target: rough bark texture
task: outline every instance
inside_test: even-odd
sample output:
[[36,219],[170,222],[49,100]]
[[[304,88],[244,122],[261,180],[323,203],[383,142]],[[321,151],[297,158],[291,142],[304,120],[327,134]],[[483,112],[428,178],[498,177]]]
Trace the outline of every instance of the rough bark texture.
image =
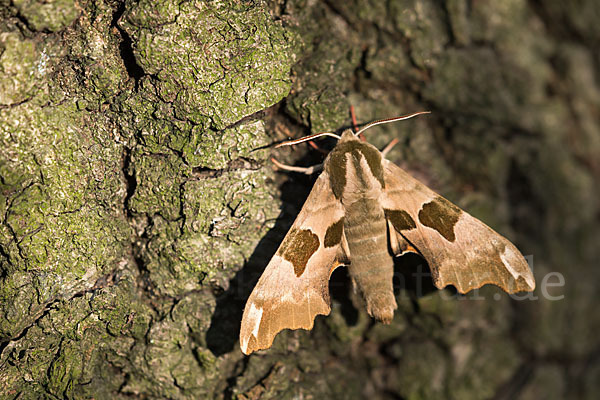
[[[231,398],[532,399],[595,398],[600,390],[600,315],[597,310],[598,267],[600,147],[600,9],[594,0],[565,1],[511,0],[302,1],[0,0],[0,398]],[[489,286],[462,299],[447,291],[422,291],[412,273],[420,260],[401,259],[397,279],[406,283],[398,292],[399,309],[391,326],[374,323],[356,303],[343,271],[333,275],[333,314],[317,319],[314,331],[282,332],[269,351],[243,358],[236,341],[245,300],[310,189],[310,178],[273,173],[265,146],[286,136],[349,126],[348,105],[355,105],[360,122],[430,108],[432,116],[371,130],[367,138],[380,148],[393,138],[401,139],[389,157],[514,241],[525,254],[531,255],[539,289],[520,302]],[[300,164],[319,161],[319,153],[300,148],[277,153],[280,159]],[[559,280],[549,272],[562,273],[565,286],[543,288]]]

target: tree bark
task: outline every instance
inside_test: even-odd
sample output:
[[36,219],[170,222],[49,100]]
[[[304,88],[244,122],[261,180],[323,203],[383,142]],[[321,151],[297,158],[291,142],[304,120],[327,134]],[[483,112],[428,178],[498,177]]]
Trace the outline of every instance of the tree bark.
[[[0,398],[283,398],[530,399],[595,398],[600,380],[597,298],[600,222],[600,97],[599,12],[594,0],[573,2],[432,0],[378,1],[242,1],[0,0]],[[366,138],[381,149],[394,137],[401,141],[387,157],[510,239],[530,258],[539,288],[531,295],[509,296],[492,286],[458,297],[452,289],[434,290],[419,257],[398,259],[396,282],[399,309],[391,326],[374,323],[356,301],[343,268],[332,276],[332,314],[317,318],[313,331],[282,331],[271,349],[245,357],[237,344],[242,311],[248,295],[310,192],[311,178],[274,172],[269,156],[300,166],[322,161],[322,153],[301,146],[272,153],[266,146],[284,138],[352,126],[347,111],[353,105],[360,123],[426,109],[432,116],[372,129]]]

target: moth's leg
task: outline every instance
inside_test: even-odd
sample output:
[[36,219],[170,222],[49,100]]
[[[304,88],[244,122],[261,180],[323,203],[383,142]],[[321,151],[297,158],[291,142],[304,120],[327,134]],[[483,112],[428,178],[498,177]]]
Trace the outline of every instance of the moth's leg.
[[389,243],[391,250],[394,255],[399,254],[403,251],[402,250],[399,243],[395,229],[392,224],[391,221],[387,220],[387,224]]
[[397,138],[394,138],[381,152],[383,157],[385,158],[389,152],[399,141]]
[[313,141],[309,141],[308,144],[314,149],[318,151],[323,154],[328,154],[328,151],[325,150],[321,148],[315,143]]
[[345,256],[345,260],[344,258],[343,260],[346,265],[350,263],[350,252],[347,240],[345,233],[342,237],[341,248],[342,251]]
[[302,167],[292,166],[281,163],[274,158],[271,158],[271,161],[280,169],[288,171],[303,173],[309,175],[313,174],[313,173],[321,171],[323,167],[323,164],[319,164],[309,167]]
[[353,105],[350,105],[350,113],[353,131],[356,133],[359,129],[357,123],[354,107]]
[[420,254],[418,250],[407,241],[402,235],[398,234],[390,221],[388,219],[387,223],[388,227],[388,234],[389,242],[392,253],[396,256],[400,256],[408,252],[418,254]]
[[[350,113],[352,122],[353,130],[355,133],[359,131],[359,130],[355,113],[353,105],[350,105]],[[360,132],[359,137],[361,140],[362,141],[366,141],[366,139],[362,133],[361,134]]]

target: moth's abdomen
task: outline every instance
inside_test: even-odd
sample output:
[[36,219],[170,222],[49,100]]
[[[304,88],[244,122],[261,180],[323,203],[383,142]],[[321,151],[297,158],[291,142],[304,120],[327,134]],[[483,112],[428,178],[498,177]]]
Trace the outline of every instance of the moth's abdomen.
[[350,253],[350,264],[348,268],[350,276],[355,286],[361,293],[366,303],[368,313],[375,318],[383,322],[388,323],[392,320],[394,311],[397,307],[393,292],[393,259],[388,249],[387,227],[384,212],[377,200],[368,198],[362,198],[346,206],[346,215],[344,225],[344,229]]

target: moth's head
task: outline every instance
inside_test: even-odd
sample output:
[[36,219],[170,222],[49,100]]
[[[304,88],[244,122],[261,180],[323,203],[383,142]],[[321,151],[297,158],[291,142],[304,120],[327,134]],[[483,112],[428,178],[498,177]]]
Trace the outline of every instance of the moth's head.
[[[368,129],[377,125],[408,119],[418,115],[430,113],[429,111],[423,111],[399,117],[392,118],[371,122],[355,133],[347,129],[339,136],[333,132],[323,132],[284,142],[279,144],[275,147],[289,146],[312,140],[325,136],[334,137],[339,141],[325,161],[325,168],[334,158],[338,162],[342,162],[348,154],[357,160],[363,157],[371,164],[376,160],[381,163],[381,155],[377,149],[371,145],[359,139],[359,135]],[[277,164],[278,166],[283,167],[283,164]],[[296,169],[284,168],[290,170],[298,170]]]
[[340,138],[338,143],[346,142],[351,141],[359,141],[359,138],[349,129],[345,129]]

